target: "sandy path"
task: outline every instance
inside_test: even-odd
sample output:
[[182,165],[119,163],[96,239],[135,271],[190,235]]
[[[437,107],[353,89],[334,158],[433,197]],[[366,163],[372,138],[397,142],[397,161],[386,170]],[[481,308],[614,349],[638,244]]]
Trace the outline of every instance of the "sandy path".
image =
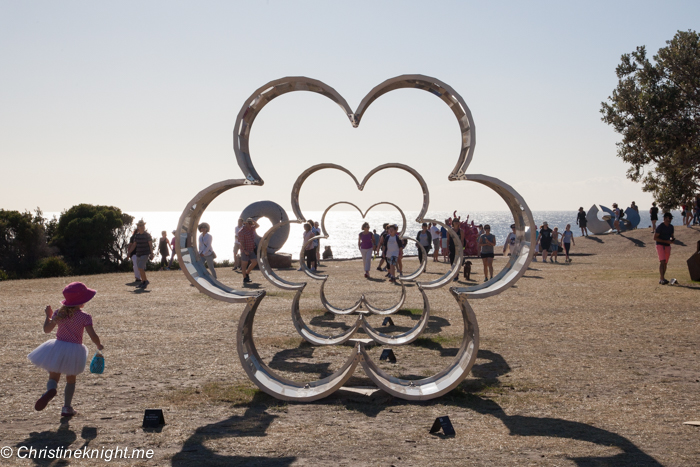
[[[0,386],[0,437],[2,446],[67,447],[154,449],[155,455],[146,465],[427,465],[691,465],[700,463],[700,428],[681,425],[686,420],[700,420],[700,284],[690,282],[685,261],[700,238],[699,230],[677,227],[678,238],[685,246],[674,246],[668,277],[677,277],[683,286],[658,286],[656,254],[649,230],[577,240],[572,264],[535,263],[516,287],[496,297],[471,303],[479,320],[481,347],[473,372],[460,388],[444,398],[425,403],[407,403],[381,394],[370,400],[344,395],[305,405],[280,403],[254,390],[241,368],[235,349],[235,331],[242,306],[219,303],[195,292],[180,272],[153,273],[147,293],[134,294],[129,273],[75,278],[100,291],[85,310],[93,314],[95,327],[107,347],[105,375],[79,375],[74,404],[80,415],[63,424],[59,418],[63,381],[58,396],[44,412],[35,412],[32,406],[45,387],[46,375],[26,361],[26,354],[46,339],[41,329],[45,304],[57,304],[67,278],[0,282],[0,364],[3,376]],[[260,352],[272,368],[298,380],[316,379],[341,365],[351,348],[314,348],[300,342],[289,317],[290,294],[264,285],[269,291],[255,324]],[[434,316],[421,344],[395,349],[399,362],[382,366],[395,375],[422,377],[433,373],[453,357],[460,338],[461,320],[456,304],[446,289],[429,294]],[[339,305],[352,303],[361,290],[379,305],[388,304],[399,295],[397,286],[362,280],[360,261],[327,263],[323,272],[331,272],[330,296]],[[332,318],[319,311],[318,284],[309,284],[302,304],[304,317],[319,330],[342,329],[350,321]],[[159,433],[140,429],[144,408],[163,408],[167,424]],[[449,415],[458,434],[453,439],[427,434],[435,416]],[[396,330],[409,326],[419,317],[407,310],[395,318]],[[421,308],[418,292],[411,287],[405,309]],[[226,283],[240,284],[241,276],[230,271],[218,270]],[[369,384],[360,368],[350,385]],[[70,460],[70,464],[95,465],[95,460]],[[430,274],[441,271],[446,266],[429,263]],[[286,270],[283,275],[298,278],[301,273]],[[376,358],[382,349],[377,346],[370,353]],[[40,465],[52,465],[48,459],[34,461]]]

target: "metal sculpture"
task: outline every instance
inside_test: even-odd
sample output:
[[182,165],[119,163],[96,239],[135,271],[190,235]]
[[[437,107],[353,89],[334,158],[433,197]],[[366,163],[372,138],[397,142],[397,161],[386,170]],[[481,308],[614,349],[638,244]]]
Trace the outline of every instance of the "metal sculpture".
[[[602,205],[594,205],[589,210],[586,216],[588,230],[592,233],[598,235],[605,233],[614,228],[614,219],[615,215],[613,210]],[[636,229],[641,219],[639,213],[635,210],[631,208],[627,208],[624,212],[626,216],[621,219],[619,224],[621,231]],[[598,216],[599,211],[604,213],[602,221]]]
[[[534,253],[535,225],[532,215],[524,200],[513,188],[497,179],[482,175],[468,175],[466,170],[473,156],[475,139],[473,118],[465,102],[451,87],[436,79],[421,75],[403,75],[386,81],[370,91],[354,112],[338,92],[321,81],[303,77],[290,77],[272,81],[257,90],[247,99],[238,115],[234,129],[234,153],[245,178],[217,183],[202,191],[190,202],[180,218],[177,254],[187,278],[202,292],[216,299],[247,304],[238,324],[237,349],[242,365],[251,380],[262,390],[280,399],[295,401],[312,401],[327,396],[342,386],[352,375],[359,364],[378,387],[397,397],[409,400],[425,400],[441,396],[453,389],[466,377],[475,362],[479,343],[477,319],[467,300],[490,297],[509,288],[525,273]],[[449,290],[461,309],[464,325],[463,338],[458,352],[451,364],[433,376],[419,380],[408,380],[392,377],[379,368],[369,357],[362,342],[358,341],[340,369],[326,378],[302,383],[283,378],[268,367],[260,357],[254,343],[252,330],[256,312],[265,295],[265,291],[249,291],[232,289],[211,278],[195,248],[196,227],[203,211],[212,200],[229,189],[247,185],[263,185],[263,181],[253,165],[249,147],[250,132],[256,117],[271,100],[289,92],[308,91],[326,96],[341,107],[354,127],[358,126],[364,113],[373,101],[385,93],[401,88],[414,88],[430,92],[448,105],[456,117],[461,133],[461,146],[457,162],[448,177],[449,181],[468,181],[482,184],[496,191],[507,204],[514,219],[517,239],[514,251],[505,267],[490,281],[470,287],[454,287]],[[292,209],[297,219],[277,222],[261,239],[258,254],[261,272],[273,286],[296,292],[291,304],[292,322],[300,335],[313,345],[334,345],[347,342],[360,327],[376,342],[386,345],[405,345],[415,340],[426,328],[430,312],[430,304],[425,291],[446,286],[458,275],[464,252],[456,232],[449,225],[424,217],[428,210],[429,196],[427,185],[418,172],[403,164],[383,164],[371,170],[360,183],[350,171],[336,164],[322,164],[309,168],[300,174],[292,189]],[[325,293],[326,276],[314,273],[301,264],[305,274],[313,280],[321,281],[320,299],[326,310],[337,315],[357,315],[356,321],[347,331],[335,336],[322,335],[310,329],[302,319],[298,305],[307,282],[291,282],[279,277],[269,265],[268,246],[278,230],[306,220],[299,204],[299,194],[306,179],[315,172],[328,169],[339,170],[350,176],[360,191],[374,174],[385,169],[404,170],[413,175],[419,183],[423,192],[423,204],[416,222],[433,222],[446,228],[455,241],[457,258],[451,269],[443,276],[430,282],[416,281],[426,265],[422,264],[415,272],[398,278],[403,292],[398,302],[387,309],[377,309],[361,294],[353,306],[343,309],[336,307],[327,300]],[[423,314],[413,329],[398,335],[383,334],[370,326],[366,318],[370,314],[390,315],[397,312],[403,304],[406,281],[414,281],[423,298]],[[333,204],[325,210],[321,221],[322,233],[314,238],[328,238],[324,217]],[[404,219],[401,234],[405,231],[405,215],[396,205]]]

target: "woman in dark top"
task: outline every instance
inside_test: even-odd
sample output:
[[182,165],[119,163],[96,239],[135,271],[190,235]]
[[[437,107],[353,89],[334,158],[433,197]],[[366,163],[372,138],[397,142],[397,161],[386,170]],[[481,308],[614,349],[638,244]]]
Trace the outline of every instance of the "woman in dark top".
[[161,270],[168,270],[168,257],[170,253],[169,248],[170,244],[167,235],[167,231],[162,231],[162,236],[159,240],[159,244],[158,248],[161,258]]
[[652,202],[652,207],[649,212],[650,213],[650,217],[652,224],[652,231],[655,232],[656,230],[656,224],[658,220],[658,213],[659,209],[656,202]]
[[[453,265],[455,260],[456,254],[456,246],[454,240],[452,236],[448,234],[448,246],[449,252],[450,264]],[[460,224],[459,220],[455,219],[452,222],[452,227],[455,231],[461,242],[463,242],[461,229],[460,228]],[[454,281],[458,281],[458,275],[454,277]]]
[[539,240],[540,248],[542,255],[542,261],[546,262],[549,249],[551,245],[552,235],[552,230],[548,228],[548,223],[544,222],[541,230],[540,231]]
[[582,236],[588,236],[587,225],[586,213],[584,211],[583,207],[580,207],[577,214],[577,218],[576,222],[579,226],[581,228]]

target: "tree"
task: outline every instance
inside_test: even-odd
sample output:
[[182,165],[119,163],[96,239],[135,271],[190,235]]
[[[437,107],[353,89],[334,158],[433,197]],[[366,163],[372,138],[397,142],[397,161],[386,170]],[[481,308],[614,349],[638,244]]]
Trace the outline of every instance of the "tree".
[[133,221],[133,217],[124,213],[118,208],[110,206],[97,206],[86,204],[79,204],[62,213],[55,228],[51,243],[59,248],[66,260],[73,265],[80,264],[83,260],[98,258],[106,263],[117,265],[125,259],[126,253],[123,246],[125,233]]
[[7,211],[0,209],[0,270],[4,270],[11,277],[30,277],[33,270],[41,259],[51,256],[52,252],[47,244],[44,226],[44,220],[41,216],[41,211],[37,209],[37,213],[34,217],[30,212]]
[[672,40],[655,55],[652,62],[647,58],[645,46],[637,47],[636,51],[622,56],[616,71],[619,82],[608,102],[602,102],[602,119],[624,137],[617,145],[617,155],[632,166],[627,170],[627,177],[636,182],[642,181],[644,191],[653,193],[662,208],[674,209],[696,193],[700,186],[700,35],[694,31],[678,31]]

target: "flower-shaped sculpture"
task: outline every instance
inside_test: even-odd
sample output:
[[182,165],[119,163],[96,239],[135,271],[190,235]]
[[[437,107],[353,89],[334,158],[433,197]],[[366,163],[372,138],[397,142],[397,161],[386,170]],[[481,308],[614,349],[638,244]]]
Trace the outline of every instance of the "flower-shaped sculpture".
[[[186,276],[201,292],[219,300],[248,303],[238,323],[237,347],[240,360],[249,377],[260,389],[280,399],[302,401],[311,401],[327,396],[342,386],[352,375],[357,365],[361,364],[368,377],[380,388],[397,397],[410,400],[421,400],[439,397],[456,387],[468,374],[476,359],[479,342],[477,321],[467,299],[485,298],[499,293],[508,288],[524,274],[533,256],[535,225],[530,210],[520,195],[508,185],[492,177],[465,174],[473,155],[475,136],[471,113],[462,98],[446,84],[436,79],[420,75],[404,75],[386,81],[369,92],[354,113],[336,90],[322,82],[304,77],[290,77],[273,81],[258,89],[244,104],[237,118],[234,130],[234,151],[245,178],[216,183],[194,197],[180,218],[178,256]],[[451,364],[433,376],[418,380],[405,380],[391,376],[379,368],[369,357],[361,342],[357,343],[345,363],[332,375],[317,381],[300,383],[283,378],[271,370],[261,359],[254,344],[252,329],[256,311],[265,295],[264,291],[241,291],[225,286],[210,275],[196,252],[196,228],[201,215],[212,200],[229,189],[246,185],[262,185],[263,181],[253,166],[248,144],[251,129],[256,117],[269,101],[286,93],[296,91],[316,92],[331,99],[343,109],[354,127],[358,126],[364,113],[372,102],[385,93],[402,88],[416,88],[432,93],[448,105],[457,119],[462,135],[462,143],[457,163],[447,178],[451,181],[471,181],[480,183],[496,191],[507,204],[513,216],[516,227],[517,242],[506,266],[491,281],[471,287],[452,287],[450,291],[460,306],[464,323],[464,333],[460,348]],[[376,342],[389,345],[403,345],[411,342],[421,335],[428,321],[430,307],[425,291],[446,286],[458,275],[463,255],[462,245],[453,228],[436,220],[425,218],[429,203],[429,192],[424,180],[417,171],[403,164],[384,164],[370,171],[360,183],[349,170],[334,164],[320,164],[305,170],[298,178],[292,189],[292,206],[296,219],[275,224],[262,239],[257,253],[263,275],[276,287],[296,291],[291,307],[294,326],[302,337],[314,345],[335,345],[347,341],[360,327]],[[404,281],[416,280],[424,268],[427,255],[423,255],[424,261],[415,273],[401,277],[402,295],[398,303],[387,309],[379,309],[371,305],[363,294],[353,307],[342,309],[333,306],[325,297],[324,288],[327,276],[315,274],[304,268],[307,275],[322,282],[320,297],[324,307],[333,314],[357,314],[357,319],[350,329],[336,336],[327,336],[314,332],[304,322],[299,311],[299,301],[306,284],[287,281],[279,277],[269,265],[266,246],[275,231],[291,223],[301,223],[306,220],[299,206],[299,193],[304,182],[314,172],[324,169],[335,169],[348,173],[360,191],[375,173],[390,168],[407,171],[415,177],[423,191],[423,205],[416,222],[433,222],[446,228],[455,241],[457,258],[449,271],[438,279],[428,282],[415,282],[424,302],[423,313],[415,327],[400,335],[385,335],[370,326],[366,319],[367,314],[393,314],[401,308],[405,295]],[[328,238],[323,214],[321,237]]]

